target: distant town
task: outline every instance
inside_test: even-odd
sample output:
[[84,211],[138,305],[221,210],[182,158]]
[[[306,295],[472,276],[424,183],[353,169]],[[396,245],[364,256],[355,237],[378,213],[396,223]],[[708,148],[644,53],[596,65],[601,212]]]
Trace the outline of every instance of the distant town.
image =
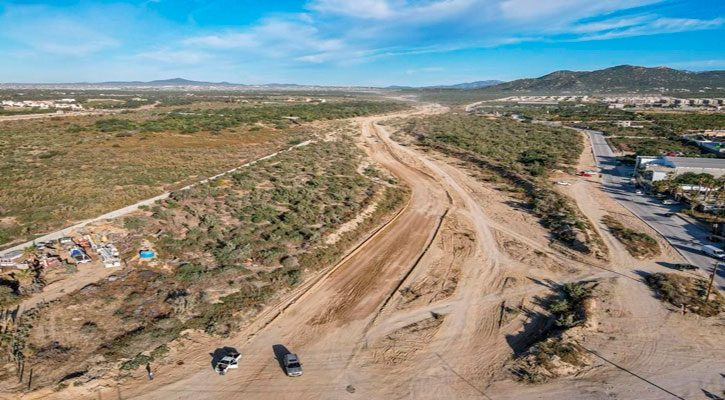
[[572,96],[560,95],[556,96],[538,95],[529,95],[525,96],[511,96],[494,100],[498,102],[515,102],[524,105],[544,105],[548,104],[553,105],[562,102],[597,103],[605,103],[611,108],[661,108],[694,109],[720,111],[725,109],[725,98],[680,98],[668,96],[605,96],[607,97],[585,95],[577,96]]
[[77,103],[76,99],[70,98],[63,98],[65,99],[51,100],[27,100],[23,101],[3,100],[0,103],[3,109],[10,111],[15,110],[20,110],[29,108],[31,109],[35,108],[40,110],[59,109],[83,110],[83,106]]

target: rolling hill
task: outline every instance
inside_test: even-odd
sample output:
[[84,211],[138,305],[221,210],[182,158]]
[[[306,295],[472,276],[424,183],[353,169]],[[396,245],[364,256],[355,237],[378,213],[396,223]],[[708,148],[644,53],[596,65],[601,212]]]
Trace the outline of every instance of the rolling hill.
[[194,81],[181,78],[172,78],[174,79],[155,80],[146,82],[138,81],[115,81],[98,83],[98,85],[134,86],[228,86],[235,85],[227,82],[220,82],[216,83],[212,82]]
[[621,65],[605,69],[592,71],[572,71],[564,70],[556,71],[538,78],[520,79],[489,87],[484,90],[507,92],[545,92],[549,93],[568,92],[658,92],[713,90],[722,91],[725,86],[725,71],[714,71],[694,72],[661,67],[651,68],[627,65]]
[[480,81],[469,82],[449,85],[441,85],[420,87],[404,86],[395,85],[386,87],[385,89],[462,89],[464,90],[479,89],[497,85],[504,83],[504,81],[496,80],[484,80]]

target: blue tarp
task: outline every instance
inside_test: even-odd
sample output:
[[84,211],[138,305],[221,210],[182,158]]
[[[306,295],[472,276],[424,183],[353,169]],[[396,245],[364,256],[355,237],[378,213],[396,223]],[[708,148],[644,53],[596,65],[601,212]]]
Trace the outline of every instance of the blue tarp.
[[154,252],[150,250],[143,250],[139,252],[141,258],[150,258],[154,257]]

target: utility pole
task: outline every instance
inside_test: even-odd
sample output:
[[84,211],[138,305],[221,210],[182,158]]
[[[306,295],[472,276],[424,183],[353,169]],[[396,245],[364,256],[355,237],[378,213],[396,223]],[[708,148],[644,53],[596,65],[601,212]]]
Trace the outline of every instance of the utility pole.
[[705,302],[709,302],[709,297],[713,283],[715,275],[716,275],[718,266],[719,266],[719,262],[715,262],[713,271],[710,278],[711,278],[708,287],[706,295]]

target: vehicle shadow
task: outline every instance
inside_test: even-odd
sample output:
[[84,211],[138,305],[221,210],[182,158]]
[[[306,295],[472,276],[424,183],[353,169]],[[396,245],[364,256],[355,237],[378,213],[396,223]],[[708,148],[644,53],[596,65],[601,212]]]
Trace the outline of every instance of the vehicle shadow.
[[719,396],[708,391],[704,389],[701,389],[701,390],[705,396],[706,397],[709,399],[714,400],[723,400],[723,397]]
[[274,353],[276,359],[282,372],[286,373],[286,371],[284,365],[284,356],[291,353],[284,345],[278,344],[272,345],[272,349]]
[[212,369],[216,369],[217,365],[222,358],[231,352],[238,352],[235,348],[227,346],[215,349],[214,352],[208,354],[212,357],[211,361],[211,365]]
[[670,269],[677,270],[677,263],[673,263],[669,262],[660,261],[655,263],[666,268]]

